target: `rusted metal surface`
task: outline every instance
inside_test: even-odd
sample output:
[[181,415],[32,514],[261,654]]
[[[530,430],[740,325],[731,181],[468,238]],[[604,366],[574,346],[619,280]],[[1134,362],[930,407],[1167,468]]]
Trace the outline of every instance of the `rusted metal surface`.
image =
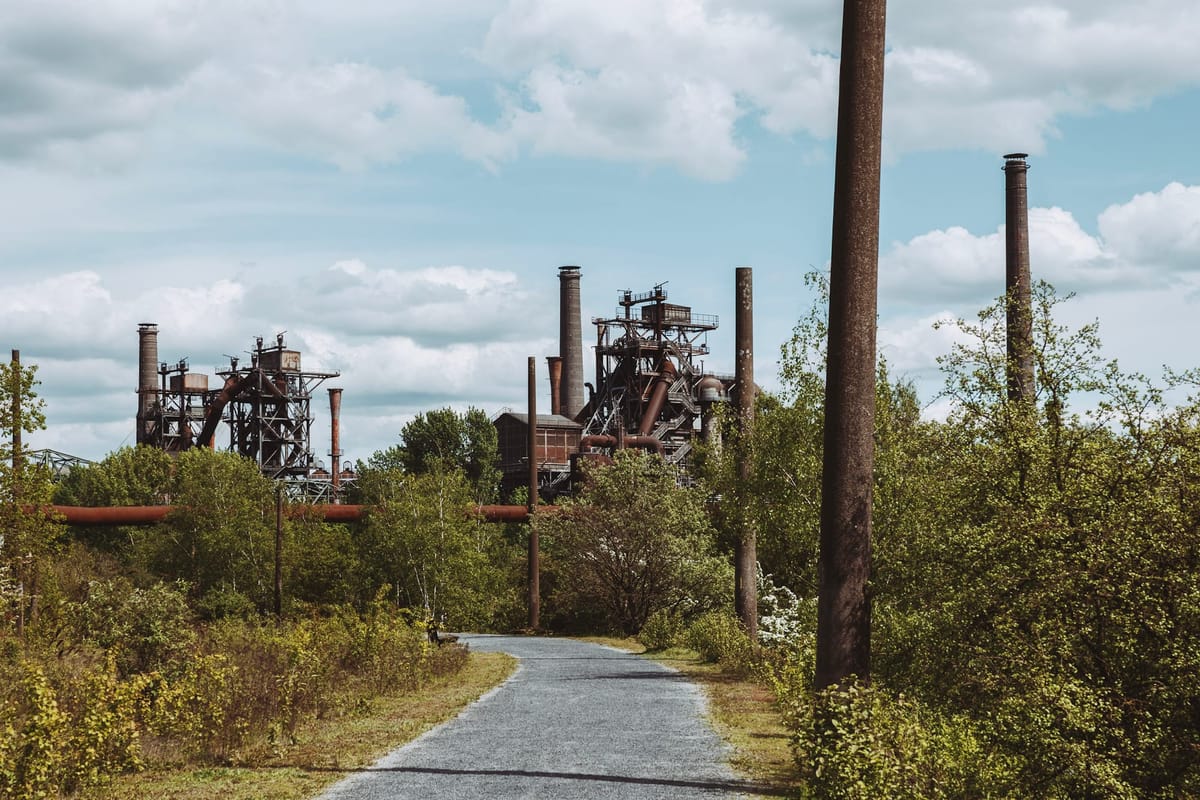
[[662,441],[650,435],[645,435],[638,434],[625,436],[622,442],[623,447],[628,448],[636,448],[651,451],[661,456],[665,456],[665,446]]
[[[152,525],[161,522],[178,507],[169,505],[151,506],[91,507],[52,505],[39,507],[43,514],[54,517],[67,524],[90,526]],[[286,517],[293,518],[309,517],[332,523],[349,523],[361,521],[369,510],[369,506],[346,504],[297,504],[287,506],[284,512]],[[480,517],[487,522],[520,522],[527,519],[529,511],[526,505],[481,505],[468,508],[463,513]],[[554,512],[555,506],[539,506],[539,513]],[[31,513],[35,507],[26,506],[22,509],[27,513]]]
[[[749,446],[754,420],[756,389],[754,374],[753,311],[753,289],[752,268],[739,266],[735,271],[735,356],[736,414],[738,430],[738,444],[735,454],[737,472],[741,486],[746,486],[752,478],[752,465]],[[735,611],[751,638],[757,637],[757,565],[755,524],[747,509],[738,509],[739,528],[735,551]]]
[[[537,443],[537,418],[536,407],[537,385],[536,377],[537,371],[536,358],[531,355],[528,359],[528,418],[529,422],[528,459],[529,472],[528,495],[528,514],[531,518],[538,506],[538,485],[539,461]],[[529,532],[527,567],[528,577],[528,625],[531,630],[537,630],[540,625],[540,552],[539,534],[536,527],[531,525]]]
[[1006,212],[1006,302],[1007,378],[1008,398],[1013,401],[1032,401],[1035,396],[1032,326],[1031,276],[1028,225],[1027,174],[1027,153],[1005,154]]
[[580,268],[576,266],[563,266],[559,268],[560,290],[560,356],[562,360],[560,399],[562,415],[575,420],[583,407],[583,359],[580,294]]
[[658,377],[655,381],[638,429],[638,435],[643,436],[649,435],[658,422],[667,398],[671,386],[678,376],[677,371],[672,363],[664,357]]
[[331,449],[330,454],[332,464],[330,469],[333,498],[333,503],[339,503],[340,481],[342,468],[341,461],[342,452],[340,446],[340,412],[342,393],[342,388],[329,388]]
[[851,674],[867,681],[870,675],[870,603],[867,590],[871,559],[871,517],[874,441],[880,165],[885,42],[886,0],[844,0],[833,213],[820,548],[816,675],[817,689],[843,682]]
[[547,358],[550,388],[550,412],[553,416],[562,414],[561,404],[562,356],[549,356]]

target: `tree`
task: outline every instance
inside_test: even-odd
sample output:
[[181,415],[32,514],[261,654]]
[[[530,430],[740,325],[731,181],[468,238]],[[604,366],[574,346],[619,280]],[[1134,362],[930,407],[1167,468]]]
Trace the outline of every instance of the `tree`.
[[674,470],[658,456],[629,449],[617,452],[612,466],[590,468],[580,497],[564,504],[558,513],[538,515],[533,519],[544,544],[557,565],[559,605],[602,608],[608,624],[628,635],[636,634],[651,614],[662,609],[688,616],[731,603],[732,566],[715,548],[715,535],[700,491],[678,486]]
[[500,472],[498,468],[498,434],[484,411],[472,407],[462,414],[448,408],[421,413],[403,427],[400,436],[403,444],[398,448],[375,456],[375,465],[398,463],[405,471],[416,474],[458,468],[463,469],[477,504],[491,502],[498,491]]
[[159,447],[143,446],[123,447],[109,454],[100,462],[84,466],[74,466],[56,489],[55,502],[65,505],[98,506],[133,506],[165,504],[169,502],[173,465],[173,458]]
[[39,612],[38,598],[48,559],[54,550],[64,528],[34,508],[49,503],[52,486],[49,474],[43,467],[27,464],[16,450],[17,434],[30,433],[45,427],[44,403],[36,394],[36,365],[19,365],[15,358],[12,364],[0,363],[0,590],[3,596],[5,618],[11,609],[18,634],[23,634],[26,620],[36,623]]
[[410,474],[395,468],[380,470],[368,468],[359,475],[359,487],[371,509],[358,538],[364,567],[370,572],[367,590],[390,584],[399,604],[419,609],[451,626],[476,628],[490,625],[503,595],[504,574],[496,563],[504,541],[497,531],[471,513],[475,504],[471,488],[461,470],[438,469],[422,474]]
[[262,475],[255,463],[236,454],[215,452],[205,448],[194,448],[180,454],[176,461],[176,472],[170,488],[175,509],[162,524],[140,534],[138,542],[148,569],[165,578],[187,580],[212,616],[249,606],[265,612],[273,603],[274,490],[270,481]]

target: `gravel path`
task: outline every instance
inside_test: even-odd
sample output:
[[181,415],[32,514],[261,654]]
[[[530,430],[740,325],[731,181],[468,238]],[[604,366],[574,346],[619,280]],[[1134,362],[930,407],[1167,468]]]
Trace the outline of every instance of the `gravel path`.
[[443,798],[470,800],[517,798],[619,798],[633,800],[644,798],[746,797],[747,786],[724,764],[728,750],[703,719],[704,699],[700,691],[678,673],[656,663],[603,646],[564,639],[471,635],[461,638],[477,651],[503,651],[521,659],[515,675],[454,719],[341,782],[321,796],[326,800],[385,800]]

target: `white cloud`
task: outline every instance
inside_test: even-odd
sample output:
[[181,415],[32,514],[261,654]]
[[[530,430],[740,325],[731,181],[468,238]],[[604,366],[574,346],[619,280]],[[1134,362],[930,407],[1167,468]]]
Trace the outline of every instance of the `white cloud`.
[[[1031,270],[1035,279],[1045,279],[1065,290],[1084,292],[1119,288],[1167,286],[1178,280],[1180,274],[1200,272],[1200,188],[1173,183],[1160,191],[1139,194],[1127,203],[1110,206],[1098,217],[1099,236],[1086,232],[1070,212],[1060,208],[1031,208],[1029,212]],[[922,303],[968,300],[982,303],[1004,292],[1005,256],[1004,225],[993,233],[976,235],[959,226],[933,231],[893,245],[880,255],[881,296],[895,302]]]

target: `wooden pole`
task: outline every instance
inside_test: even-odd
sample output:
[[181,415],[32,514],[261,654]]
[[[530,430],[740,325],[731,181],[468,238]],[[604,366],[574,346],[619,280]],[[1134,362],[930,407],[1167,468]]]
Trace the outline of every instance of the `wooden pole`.
[[538,472],[536,392],[536,358],[531,356],[528,360],[528,498],[529,535],[528,558],[528,596],[529,626],[530,630],[537,630],[540,625],[540,549],[539,536],[534,520],[534,514],[538,501]]

